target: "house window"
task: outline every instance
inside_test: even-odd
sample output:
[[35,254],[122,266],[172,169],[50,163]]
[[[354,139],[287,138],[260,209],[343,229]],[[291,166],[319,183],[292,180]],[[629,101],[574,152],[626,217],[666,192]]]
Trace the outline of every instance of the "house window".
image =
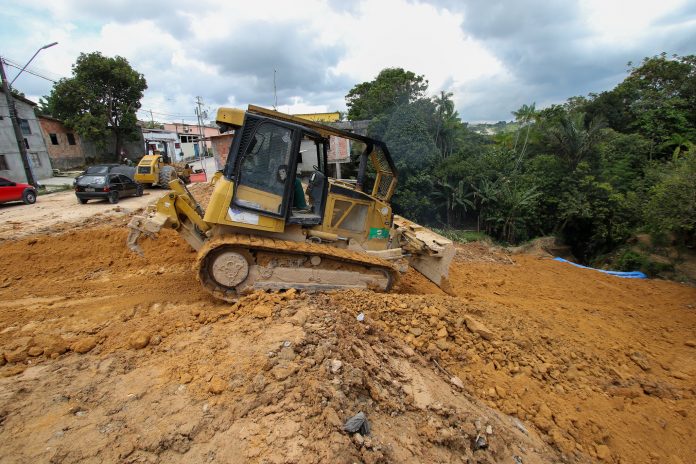
[[31,152],[33,153],[28,153],[30,161],[31,161],[31,165],[35,167],[39,167],[42,165],[41,160],[38,154]]
[[9,166],[8,165],[5,156],[7,155],[0,155],[0,171],[3,170],[9,170]]
[[50,133],[49,136],[52,144],[55,145],[59,145],[57,134],[54,133]]
[[24,140],[25,148],[28,149],[29,149],[29,144],[27,138],[22,139]]
[[30,135],[32,134],[28,120],[24,119],[19,119],[20,126],[22,134],[25,135]]
[[75,137],[73,133],[67,133],[67,138],[69,145],[76,145],[76,142]]

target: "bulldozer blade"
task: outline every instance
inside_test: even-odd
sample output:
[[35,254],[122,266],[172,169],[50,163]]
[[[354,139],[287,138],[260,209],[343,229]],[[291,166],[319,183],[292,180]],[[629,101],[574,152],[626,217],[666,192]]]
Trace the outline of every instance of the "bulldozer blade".
[[127,247],[132,251],[144,257],[144,253],[138,242],[141,236],[144,235],[149,238],[155,239],[157,234],[166,221],[166,216],[157,214],[153,217],[143,216],[134,216],[129,223],[127,227],[130,229],[127,241]]
[[447,292],[450,292],[448,277],[450,263],[456,254],[456,250],[452,241],[438,234],[433,231],[395,214],[394,224],[401,235],[401,244],[403,249],[411,254],[409,258],[409,264],[427,278]]

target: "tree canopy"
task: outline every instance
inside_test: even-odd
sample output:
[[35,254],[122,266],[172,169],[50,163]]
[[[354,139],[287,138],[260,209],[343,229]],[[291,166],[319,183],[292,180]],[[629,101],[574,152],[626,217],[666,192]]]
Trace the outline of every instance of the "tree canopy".
[[349,120],[367,120],[390,112],[400,105],[413,102],[423,97],[428,86],[428,82],[422,75],[418,75],[400,68],[386,68],[380,72],[374,80],[358,84],[352,88],[346,96],[348,112],[347,116]]
[[632,234],[647,230],[655,236],[668,235],[678,243],[696,247],[696,148],[696,56],[670,56],[665,54],[646,58],[639,66],[630,67],[627,77],[612,90],[586,96],[571,96],[566,102],[539,109],[533,102],[511,112],[514,121],[485,126],[496,133],[477,133],[459,119],[452,93],[442,90],[428,99],[428,80],[402,68],[384,70],[372,81],[356,85],[346,97],[350,119],[371,119],[370,135],[385,140],[399,169],[399,186],[393,200],[395,211],[430,226],[482,230],[502,242],[515,243],[538,236],[552,234],[562,237],[581,261],[592,262],[625,245]]
[[115,151],[110,154],[114,160],[118,158],[124,140],[134,135],[137,131],[136,111],[140,108],[140,101],[147,86],[144,76],[133,69],[124,57],[106,57],[97,52],[87,54],[81,53],[72,68],[72,77],[62,79],[54,85],[50,95],[40,101],[40,111],[62,120],[69,127],[73,129],[81,136],[94,141],[103,149],[107,148],[110,137],[115,137]]

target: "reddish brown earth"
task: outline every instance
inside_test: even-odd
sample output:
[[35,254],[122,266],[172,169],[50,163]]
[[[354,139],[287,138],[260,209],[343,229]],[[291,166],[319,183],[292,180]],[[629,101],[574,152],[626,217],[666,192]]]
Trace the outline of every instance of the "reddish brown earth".
[[[461,246],[450,272],[454,295],[446,295],[417,273],[408,272],[390,295],[357,290],[314,295],[256,292],[233,305],[217,302],[200,288],[191,270],[194,255],[172,231],[144,244],[146,259],[130,254],[125,247],[127,214],[112,216],[0,242],[0,462],[526,462],[690,463],[696,461],[696,288],[671,282],[620,279],[530,255],[510,255],[480,243]],[[343,433],[344,421],[361,410],[368,416],[372,430],[368,437]],[[484,437],[488,447],[476,450],[475,441]]]

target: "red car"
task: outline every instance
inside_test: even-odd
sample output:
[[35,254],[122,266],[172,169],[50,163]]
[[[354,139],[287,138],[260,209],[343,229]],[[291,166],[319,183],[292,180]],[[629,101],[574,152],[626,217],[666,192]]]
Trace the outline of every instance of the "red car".
[[27,204],[32,204],[36,202],[37,197],[37,193],[35,188],[29,184],[13,182],[7,179],[0,177],[0,203],[16,201],[22,201]]

